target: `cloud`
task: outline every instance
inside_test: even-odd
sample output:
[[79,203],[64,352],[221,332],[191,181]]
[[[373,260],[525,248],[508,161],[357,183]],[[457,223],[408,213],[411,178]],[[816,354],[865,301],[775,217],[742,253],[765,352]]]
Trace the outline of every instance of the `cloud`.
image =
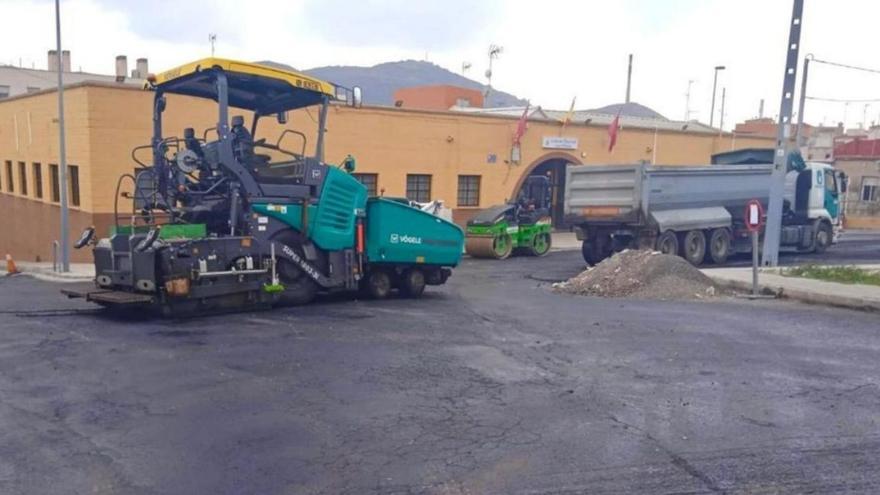
[[366,0],[355,2],[348,0],[326,0],[308,2],[303,13],[314,32],[330,43],[354,46],[405,46],[417,50],[447,50],[459,47],[474,39],[485,25],[492,22],[493,17],[503,6],[499,0]]
[[[692,116],[708,122],[714,65],[727,65],[719,80],[719,89],[727,87],[726,126],[756,115],[761,98],[765,100],[765,115],[772,117],[778,112],[791,8],[791,0],[633,0],[449,1],[366,0],[361,2],[302,0],[145,2],[101,0],[62,0],[63,46],[72,50],[73,66],[87,71],[113,73],[114,56],[147,57],[155,71],[209,55],[208,32],[218,33],[217,56],[250,60],[275,60],[300,68],[329,65],[370,65],[387,61],[424,58],[458,72],[465,61],[473,64],[467,76],[485,83],[488,45],[495,43],[505,47],[494,68],[493,85],[548,108],[567,109],[574,95],[580,108],[597,107],[624,100],[627,54],[635,54],[632,98],[672,118],[683,118],[688,80],[694,80],[691,99]],[[801,57],[813,52],[818,58],[871,67],[880,65],[873,50],[875,21],[880,15],[880,3],[875,0],[842,0],[806,3]],[[46,50],[54,47],[53,3],[45,0],[0,0],[0,62],[46,67]],[[815,64],[811,67],[809,95],[861,99],[880,98],[880,76]],[[833,123],[845,118],[849,126],[880,119],[880,104],[809,102],[805,114],[810,123]]]

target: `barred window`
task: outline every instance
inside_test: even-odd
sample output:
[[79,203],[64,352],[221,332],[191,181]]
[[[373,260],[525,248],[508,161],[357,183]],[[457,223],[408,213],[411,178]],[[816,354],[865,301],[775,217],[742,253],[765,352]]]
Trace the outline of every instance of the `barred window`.
[[49,167],[50,174],[51,196],[51,202],[60,202],[60,190],[59,167],[57,164],[50,164]]
[[867,202],[872,202],[880,200],[880,178],[874,177],[863,177],[862,182],[861,200]]
[[409,200],[423,203],[431,201],[431,182],[432,176],[424,174],[408,174],[406,178],[406,196]]
[[18,162],[18,169],[20,188],[20,194],[24,195],[28,195],[28,190],[27,171],[25,162]]
[[70,200],[70,204],[73,206],[80,206],[80,194],[79,173],[78,175],[79,167],[76,165],[68,165],[68,180]]
[[34,187],[34,194],[37,199],[43,199],[43,188],[42,171],[41,164],[35,161],[32,165],[32,179]]
[[12,161],[7,160],[5,163],[6,181],[6,190],[11,193],[14,192],[13,171],[13,165]]
[[352,175],[367,188],[368,196],[378,196],[378,174],[372,173],[356,173]]
[[474,207],[479,206],[480,188],[480,183],[481,177],[477,175],[458,175],[458,192],[457,196],[458,200],[458,206],[467,207]]

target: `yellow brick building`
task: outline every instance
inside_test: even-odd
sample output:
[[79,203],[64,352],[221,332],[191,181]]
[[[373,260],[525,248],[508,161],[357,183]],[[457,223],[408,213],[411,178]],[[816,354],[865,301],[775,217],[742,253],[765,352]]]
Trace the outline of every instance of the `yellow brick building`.
[[[420,198],[441,199],[453,210],[456,221],[462,222],[481,209],[514,197],[525,177],[533,173],[549,173],[558,184],[566,163],[603,164],[646,162],[674,165],[707,164],[713,153],[741,148],[773,146],[772,140],[761,138],[738,138],[728,133],[706,132],[703,126],[652,125],[623,119],[616,149],[608,153],[607,123],[575,121],[565,126],[555,119],[530,120],[523,139],[518,164],[511,160],[512,137],[518,124],[516,116],[475,113],[427,111],[382,107],[355,108],[334,105],[329,112],[326,139],[326,160],[337,164],[349,153],[357,158],[358,171],[378,192],[393,197],[420,192]],[[65,92],[67,160],[70,167],[71,239],[87,226],[95,225],[103,235],[114,220],[115,189],[119,175],[135,170],[131,149],[150,143],[152,93],[120,84],[87,82],[70,86]],[[10,253],[20,260],[51,260],[53,240],[58,239],[59,217],[57,182],[58,144],[57,94],[51,90],[0,100],[0,230],[0,254]],[[170,95],[164,119],[164,134],[181,136],[185,127],[195,127],[198,136],[216,123],[216,106],[211,102]],[[313,137],[316,115],[298,111],[289,125]],[[278,125],[263,118],[256,136],[268,136],[270,141],[280,133]],[[477,186],[477,193],[458,197],[461,185]],[[73,261],[89,261],[90,252],[74,250]],[[119,200],[120,214],[130,212],[130,202]],[[146,148],[135,155],[148,163],[151,154]]]

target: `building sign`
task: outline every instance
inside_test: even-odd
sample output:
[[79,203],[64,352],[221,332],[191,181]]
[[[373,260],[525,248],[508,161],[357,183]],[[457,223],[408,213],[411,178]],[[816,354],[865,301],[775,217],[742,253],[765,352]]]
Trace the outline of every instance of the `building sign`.
[[574,150],[578,149],[578,139],[573,137],[553,136],[543,136],[542,146],[546,149],[555,149]]

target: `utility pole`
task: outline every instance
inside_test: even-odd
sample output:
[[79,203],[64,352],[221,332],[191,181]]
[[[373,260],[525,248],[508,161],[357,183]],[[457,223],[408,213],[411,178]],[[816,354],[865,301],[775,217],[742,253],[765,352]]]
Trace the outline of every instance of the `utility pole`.
[[720,111],[720,115],[719,134],[723,132],[724,124],[725,109],[726,95],[726,87],[722,88],[721,106]]
[[759,109],[758,118],[761,119],[763,118],[764,114],[764,98],[760,99]]
[[686,101],[684,119],[685,123],[686,122],[690,121],[691,114],[692,114],[690,105],[692,84],[695,82],[693,79],[688,80],[687,92],[685,93]]
[[633,58],[633,54],[629,54],[628,61],[627,84],[626,88],[625,103],[630,103],[631,99],[631,82],[632,74]]
[[57,71],[58,115],[59,143],[59,168],[60,218],[61,272],[70,272],[70,265],[69,224],[67,172],[63,91],[63,68],[61,42],[60,13],[60,0],[55,0],[56,27]]
[[802,25],[803,8],[804,0],[794,0],[787,51],[781,102],[778,123],[776,146],[771,182],[767,219],[764,236],[762,265],[767,266],[777,266],[781,231],[783,199],[787,169],[788,156],[790,149],[791,118],[793,109],[793,98],[796,82],[796,74]]
[[209,33],[208,39],[211,46],[211,56],[213,59],[215,52],[215,44],[217,39],[217,35],[214,33]]
[[727,69],[725,66],[716,66],[714,69],[714,78],[712,95],[712,99],[710,111],[710,119],[709,126],[712,127],[714,122],[714,110],[715,106],[716,94],[718,75],[719,71]]

